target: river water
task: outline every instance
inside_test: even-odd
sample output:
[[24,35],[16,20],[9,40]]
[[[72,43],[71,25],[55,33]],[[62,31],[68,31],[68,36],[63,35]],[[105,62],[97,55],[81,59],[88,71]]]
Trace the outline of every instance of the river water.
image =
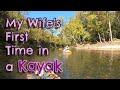
[[[17,69],[17,62],[19,59],[23,60],[25,59],[29,61],[35,61],[39,62],[46,61],[52,61],[56,59],[57,59],[62,62],[63,62],[63,65],[61,66],[64,72],[62,73],[56,73],[63,79],[120,79],[120,51],[106,51],[98,50],[100,51],[84,50],[80,50],[72,49],[72,54],[63,54],[62,50],[56,50],[50,51],[50,55],[48,56],[39,56],[36,54],[35,54],[31,56],[6,56],[6,53],[0,53],[0,79],[26,79],[26,77],[27,73],[19,73]],[[5,70],[5,65],[9,63],[14,65],[14,70],[13,72],[9,72]]]

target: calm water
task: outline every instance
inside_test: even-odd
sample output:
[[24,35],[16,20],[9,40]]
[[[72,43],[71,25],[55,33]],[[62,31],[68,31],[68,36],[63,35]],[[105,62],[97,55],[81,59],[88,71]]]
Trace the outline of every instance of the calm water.
[[[38,61],[38,62],[54,60],[54,59],[58,59],[58,60],[63,62],[62,68],[64,72],[62,73],[58,73],[59,76],[64,79],[120,79],[120,51],[96,51],[82,50],[78,51],[74,49],[72,49],[72,54],[63,54],[62,51],[58,50],[50,51],[51,52],[49,56],[39,56],[36,54],[35,54],[31,56],[6,56],[6,53],[1,53],[0,56],[0,79],[26,79],[26,73],[18,73],[17,68],[17,61],[20,59],[26,59],[30,61]],[[12,72],[7,72],[5,69],[5,65],[9,63],[12,63],[14,66],[14,71]]]

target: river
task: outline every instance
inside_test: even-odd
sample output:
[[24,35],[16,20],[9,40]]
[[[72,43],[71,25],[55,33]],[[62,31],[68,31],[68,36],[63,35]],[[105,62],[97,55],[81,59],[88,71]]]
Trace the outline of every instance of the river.
[[[0,53],[0,79],[26,79],[26,74],[28,73],[19,73],[17,70],[17,62],[20,58],[21,60],[25,59],[29,61],[35,61],[39,62],[46,61],[51,61],[55,59],[57,59],[62,62],[63,62],[63,65],[61,66],[64,72],[62,73],[56,73],[63,79],[120,79],[120,51],[105,51],[101,50],[97,51],[87,50],[78,50],[72,49],[72,54],[64,54],[63,55],[62,50],[56,50],[50,51],[50,55],[48,56],[39,56],[36,54],[35,54],[31,56],[6,56],[6,53]],[[14,71],[12,72],[7,72],[5,69],[5,65],[9,63],[14,65]]]

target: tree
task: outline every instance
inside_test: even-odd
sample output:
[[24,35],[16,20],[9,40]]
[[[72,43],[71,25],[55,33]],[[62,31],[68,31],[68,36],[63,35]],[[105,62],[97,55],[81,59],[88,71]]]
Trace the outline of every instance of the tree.
[[113,40],[112,31],[111,27],[112,27],[111,23],[112,24],[115,18],[114,12],[106,11],[108,24],[109,26],[109,37],[110,37],[109,39],[112,43]]
[[87,31],[86,33],[84,26],[83,28],[83,23],[82,22],[79,18],[79,17],[76,16],[74,19],[70,18],[69,23],[64,26],[63,31],[68,40],[70,40],[70,42],[75,43],[73,44],[78,43],[79,43],[83,41],[85,41],[85,39],[89,39],[90,35]]

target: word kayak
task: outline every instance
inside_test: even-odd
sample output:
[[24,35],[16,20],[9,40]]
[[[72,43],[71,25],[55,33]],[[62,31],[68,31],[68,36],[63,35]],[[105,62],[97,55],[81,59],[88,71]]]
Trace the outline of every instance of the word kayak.
[[[58,60],[46,62],[41,62],[43,63],[37,62],[28,62],[27,64],[27,60],[18,60],[18,72],[29,72],[27,71],[32,72],[34,72],[38,70],[38,73],[41,74],[41,72],[44,68],[45,70],[51,72],[49,71],[58,72],[63,72],[62,67],[61,69],[61,64],[62,66],[63,62],[58,62]],[[48,67],[49,65],[49,69]],[[26,67],[25,68],[25,66],[26,66]]]

